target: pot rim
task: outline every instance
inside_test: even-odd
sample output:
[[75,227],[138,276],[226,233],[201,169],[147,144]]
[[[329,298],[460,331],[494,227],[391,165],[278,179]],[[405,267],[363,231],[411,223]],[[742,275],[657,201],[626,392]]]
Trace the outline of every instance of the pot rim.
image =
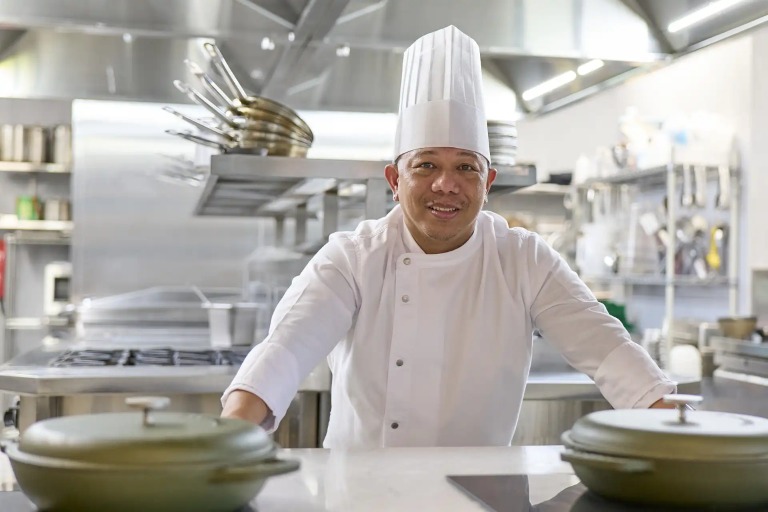
[[632,452],[631,450],[611,450],[610,447],[603,449],[585,445],[573,440],[570,434],[572,430],[566,430],[561,436],[561,440],[564,446],[568,449],[580,452],[593,454],[663,462],[696,462],[719,463],[748,463],[753,464],[764,463],[768,463],[768,456],[764,455],[727,457],[721,456],[706,458],[708,457],[701,457],[700,454],[692,455],[685,454],[665,457],[666,456],[654,456],[653,452],[639,453]]
[[201,414],[153,411],[149,416],[146,411],[143,421],[141,413],[111,413],[58,417],[36,423],[19,437],[15,451],[24,455],[46,457],[53,460],[137,467],[146,466],[148,461],[153,464],[174,466],[189,465],[225,464],[231,461],[249,460],[269,457],[278,447],[260,427],[241,420],[215,417]]
[[254,467],[277,460],[284,460],[276,458],[277,448],[273,447],[270,453],[259,454],[254,457],[229,461],[219,461],[186,463],[182,461],[169,463],[129,464],[86,462],[70,459],[52,457],[27,453],[20,449],[18,443],[14,442],[4,446],[4,451],[10,460],[12,465],[16,463],[26,464],[46,469],[88,470],[134,472],[139,471],[166,472],[171,471],[176,472],[180,470],[189,472],[204,471],[213,471],[225,468],[242,467]]

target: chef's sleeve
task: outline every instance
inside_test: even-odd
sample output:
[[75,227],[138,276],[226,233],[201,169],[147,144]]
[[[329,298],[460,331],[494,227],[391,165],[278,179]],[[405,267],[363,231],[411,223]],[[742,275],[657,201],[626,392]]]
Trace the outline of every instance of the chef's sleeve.
[[534,326],[540,330],[543,336],[557,348],[571,366],[593,378],[602,394],[614,408],[647,408],[666,394],[675,392],[676,384],[668,379],[644,349],[634,342],[619,321],[610,315],[602,304],[597,301],[589,289],[570,268],[560,255],[555,251],[538,235],[530,233],[527,240],[529,272],[529,294],[531,317]]
[[357,263],[356,248],[352,240],[340,233],[332,235],[329,241],[311,260],[299,276],[295,277],[274,311],[267,337],[250,351],[230,385],[225,391],[221,399],[222,405],[233,390],[243,390],[253,393],[262,399],[273,413],[262,425],[269,432],[274,431],[284,416],[301,383],[347,333],[351,327],[359,302],[359,294],[354,278],[354,270]]

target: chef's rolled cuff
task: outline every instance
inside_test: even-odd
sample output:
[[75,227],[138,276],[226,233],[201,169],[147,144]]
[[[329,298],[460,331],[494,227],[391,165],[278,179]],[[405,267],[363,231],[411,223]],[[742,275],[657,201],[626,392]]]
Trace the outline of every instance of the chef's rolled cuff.
[[263,400],[272,413],[260,424],[269,433],[273,433],[285,415],[300,385],[299,366],[297,359],[290,351],[282,345],[277,343],[264,342],[256,346],[247,356],[229,387],[225,391],[221,399],[223,405],[231,393],[236,390],[243,390],[254,394]]
[[[670,380],[647,355],[643,348],[633,342],[628,342],[620,345],[610,352],[600,365],[595,375],[595,382],[603,395],[614,408],[647,408],[667,394],[676,392],[676,383]],[[639,371],[631,376],[625,375],[625,369],[645,367],[645,371]]]

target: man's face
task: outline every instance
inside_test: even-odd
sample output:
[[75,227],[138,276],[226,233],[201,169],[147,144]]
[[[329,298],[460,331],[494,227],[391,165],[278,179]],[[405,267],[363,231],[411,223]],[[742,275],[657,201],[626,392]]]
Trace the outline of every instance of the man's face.
[[459,149],[442,147],[418,149],[403,154],[395,163],[385,167],[385,175],[396,199],[400,202],[405,218],[405,223],[415,240],[426,253],[441,253],[453,250],[464,244],[473,233],[475,221],[482,207],[487,193],[496,175],[496,170],[488,168],[487,162],[483,156],[473,152]]

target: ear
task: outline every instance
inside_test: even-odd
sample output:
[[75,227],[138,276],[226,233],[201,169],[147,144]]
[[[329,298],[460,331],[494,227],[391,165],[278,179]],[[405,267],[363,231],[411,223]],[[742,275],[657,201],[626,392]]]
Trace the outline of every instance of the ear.
[[397,168],[394,164],[388,164],[384,170],[385,177],[392,191],[394,200],[399,201],[398,194],[399,172]]
[[486,182],[486,194],[489,193],[491,186],[495,179],[497,174],[497,170],[494,168],[489,168],[488,172],[488,176]]

